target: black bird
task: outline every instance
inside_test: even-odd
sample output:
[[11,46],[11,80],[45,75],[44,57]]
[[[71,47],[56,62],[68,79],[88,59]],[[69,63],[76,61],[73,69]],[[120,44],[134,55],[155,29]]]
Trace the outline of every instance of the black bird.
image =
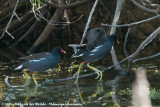
[[40,72],[45,71],[54,67],[60,62],[60,58],[59,56],[60,52],[65,53],[66,53],[62,48],[58,46],[59,47],[55,47],[52,51],[52,52],[45,56],[39,59],[33,60],[29,60],[23,63],[16,68],[15,69],[15,70],[22,69],[23,69],[23,73],[29,78],[31,77],[26,73],[26,71],[30,71],[34,72],[32,75],[33,79],[35,83],[35,85],[39,85],[38,84],[34,76],[35,74],[35,72]]
[[70,44],[69,46],[71,46],[74,50],[75,54],[72,55],[72,58],[80,57],[84,59],[84,62],[81,63],[78,70],[74,75],[75,76],[77,76],[77,80],[75,82],[77,85],[78,81],[79,75],[81,68],[83,65],[83,64],[87,63],[87,67],[88,67],[93,70],[98,74],[97,79],[98,79],[100,75],[100,80],[102,80],[102,72],[99,70],[89,65],[89,63],[91,63],[99,60],[105,56],[110,52],[113,45],[113,42],[117,40],[118,43],[118,41],[116,35],[110,35],[106,40],[106,33],[104,29],[100,28],[94,28],[92,29],[86,34],[87,44],[83,44],[82,46],[74,44]]

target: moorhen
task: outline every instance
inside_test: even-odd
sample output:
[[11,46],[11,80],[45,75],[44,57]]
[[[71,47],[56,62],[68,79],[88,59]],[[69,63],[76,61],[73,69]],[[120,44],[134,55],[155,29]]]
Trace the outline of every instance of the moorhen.
[[106,37],[106,33],[104,29],[100,28],[94,28],[92,29],[86,34],[87,44],[82,44],[81,46],[77,44],[71,44],[68,46],[72,47],[75,53],[75,54],[72,55],[72,58],[80,57],[84,59],[84,62],[81,63],[78,70],[73,76],[77,76],[77,80],[75,82],[77,85],[79,76],[81,69],[81,68],[83,65],[83,64],[87,63],[87,67],[88,67],[93,70],[98,74],[97,79],[98,79],[100,75],[100,80],[102,80],[102,72],[99,70],[89,65],[89,63],[91,63],[99,60],[105,56],[110,52],[113,45],[113,42],[117,40],[118,43],[118,40],[116,36],[117,35],[110,35],[107,40]]
[[59,56],[60,52],[65,53],[66,53],[62,48],[58,46],[59,47],[55,47],[52,51],[52,52],[42,58],[35,60],[29,60],[23,63],[16,68],[15,69],[15,70],[22,69],[23,69],[23,73],[29,78],[31,77],[26,73],[26,71],[30,71],[34,72],[32,75],[35,85],[39,85],[38,84],[34,76],[35,74],[35,72],[40,72],[45,71],[54,67],[60,62],[60,58]]

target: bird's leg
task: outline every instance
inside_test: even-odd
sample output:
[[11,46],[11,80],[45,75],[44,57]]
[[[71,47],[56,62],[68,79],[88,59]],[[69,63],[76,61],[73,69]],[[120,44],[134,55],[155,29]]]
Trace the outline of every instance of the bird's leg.
[[96,72],[98,75],[96,79],[98,79],[100,75],[100,79],[101,81],[102,79],[102,72],[94,67],[90,66],[88,62],[87,64],[87,68],[88,67]]
[[59,62],[58,67],[59,65],[59,70],[57,71],[61,71],[61,66]]
[[73,75],[73,77],[77,76],[77,78],[75,82],[73,83],[78,84],[78,80],[80,72],[82,67],[85,62],[82,62],[79,67],[78,71]]
[[37,81],[35,77],[35,73],[36,75],[35,71],[32,75],[32,77],[36,86],[38,85]]
[[100,74],[98,70],[98,69],[95,68],[89,65],[89,63],[87,63],[87,67],[88,67],[96,72],[98,76],[95,78],[98,79],[100,75]]
[[26,71],[28,71],[28,69],[24,69],[23,71],[24,75],[28,78],[32,78],[30,76]]

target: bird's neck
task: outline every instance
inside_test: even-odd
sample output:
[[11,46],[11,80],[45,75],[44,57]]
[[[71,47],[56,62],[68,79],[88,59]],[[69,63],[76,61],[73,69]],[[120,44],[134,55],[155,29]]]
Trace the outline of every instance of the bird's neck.
[[54,56],[58,56],[59,54],[59,52],[58,51],[54,51],[54,50],[50,53]]
[[108,42],[112,44],[113,44],[113,38],[109,37],[111,38],[109,38],[105,41]]

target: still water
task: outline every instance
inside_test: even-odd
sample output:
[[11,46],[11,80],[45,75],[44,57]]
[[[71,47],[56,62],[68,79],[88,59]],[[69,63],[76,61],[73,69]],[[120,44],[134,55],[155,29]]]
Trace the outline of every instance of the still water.
[[[103,73],[103,81],[96,80],[96,75],[94,75],[79,79],[79,84],[77,85],[74,84],[75,79],[60,81],[53,82],[53,81],[47,83],[42,86],[35,86],[33,79],[27,79],[21,71],[22,70],[15,71],[14,68],[22,62],[16,59],[21,55],[17,54],[13,54],[9,49],[4,49],[1,51],[0,74],[0,105],[3,107],[8,107],[9,105],[15,107],[21,107],[25,106],[38,107],[77,107],[81,106],[90,107],[116,106],[115,102],[122,107],[131,106],[132,101],[131,96],[132,96],[131,85],[131,81],[135,78],[132,75],[130,80],[126,75],[121,75],[113,68],[108,70]],[[160,63],[159,57],[134,63],[133,68],[134,70],[140,66],[144,66],[147,71],[147,76],[150,86],[150,94],[153,106],[160,106],[160,87],[159,83],[160,79],[160,67],[159,63]],[[36,78],[39,84],[43,83],[44,81],[68,78],[72,77],[77,70],[80,63],[81,59],[69,59],[69,57],[62,56],[61,69],[57,66],[53,69],[45,72],[37,73]],[[109,56],[91,65],[101,70],[107,67],[112,65],[111,57]],[[145,56],[149,56],[159,51],[150,52],[151,48],[148,48],[140,54],[140,57]],[[93,72],[84,65],[81,75],[84,75]],[[126,57],[122,52],[118,51],[118,59],[121,60]],[[121,64],[122,67],[126,72],[127,68],[127,60]],[[8,77],[7,82],[12,85],[13,89],[7,86],[6,86],[4,78]],[[8,54],[8,58],[6,57],[4,58],[2,53]],[[117,82],[112,80],[119,78]],[[28,71],[29,75],[33,73]]]

